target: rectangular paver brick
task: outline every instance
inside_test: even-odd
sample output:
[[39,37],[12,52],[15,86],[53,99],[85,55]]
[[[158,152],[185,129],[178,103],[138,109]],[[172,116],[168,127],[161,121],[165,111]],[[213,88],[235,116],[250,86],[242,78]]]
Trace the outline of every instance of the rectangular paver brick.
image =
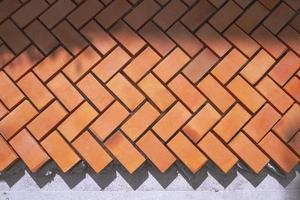
[[14,152],[12,148],[1,135],[0,137],[0,172],[2,172],[12,165],[18,158],[17,154]]

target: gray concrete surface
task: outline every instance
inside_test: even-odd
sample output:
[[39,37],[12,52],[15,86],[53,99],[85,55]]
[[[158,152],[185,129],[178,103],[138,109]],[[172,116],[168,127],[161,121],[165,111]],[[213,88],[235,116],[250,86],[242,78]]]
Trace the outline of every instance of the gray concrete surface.
[[128,174],[123,168],[116,164],[112,164],[101,173],[96,174],[82,163],[78,165],[68,173],[64,174],[60,172],[54,163],[50,163],[37,173],[33,174],[28,172],[22,162],[19,162],[6,172],[0,175],[0,200],[29,199],[39,200],[48,199],[107,199],[169,199],[203,199],[207,200],[214,199],[243,199],[250,200],[254,199],[258,200],[267,198],[270,200],[300,200],[300,166],[297,166],[295,170],[287,175],[282,175],[270,167],[266,167],[260,174],[255,175],[246,168],[240,164],[234,168],[226,175],[219,171],[214,165],[210,163],[196,174],[192,175],[187,169],[179,163],[171,168],[164,174],[159,173],[154,167],[147,163],[143,166],[133,175]]

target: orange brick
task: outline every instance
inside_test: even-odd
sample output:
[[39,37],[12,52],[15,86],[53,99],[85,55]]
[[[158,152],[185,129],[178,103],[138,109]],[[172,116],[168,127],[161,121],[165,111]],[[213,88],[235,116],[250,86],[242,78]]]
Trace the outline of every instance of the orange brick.
[[66,75],[68,77],[74,82],[78,81],[88,70],[92,68],[93,65],[101,59],[101,56],[94,51],[93,48],[89,47],[82,52],[70,63],[63,69],[63,71]]
[[130,6],[129,2],[122,0],[115,0],[104,9],[96,16],[96,20],[106,29],[107,29],[113,24],[120,18],[129,10],[131,6]]
[[285,114],[280,120],[273,128],[272,130],[280,137],[286,142],[290,140],[300,129],[300,107],[298,104],[294,104]]
[[96,173],[98,173],[106,167],[112,160],[112,159],[106,152],[91,135],[90,133],[86,132],[85,132],[77,138],[72,144],[75,148],[82,156],[88,163],[93,169]]
[[255,30],[251,35],[258,43],[262,45],[265,50],[269,52],[271,55],[277,59],[278,58],[283,54],[286,49],[286,46],[280,41],[271,33],[265,28],[262,26],[261,26]]
[[153,71],[162,81],[167,82],[181,69],[182,69],[185,64],[189,61],[189,57],[182,51],[178,48],[177,48],[171,53],[161,62],[155,67]]
[[235,99],[218,83],[211,75],[207,75],[198,85],[198,87],[217,107],[223,112],[225,112],[235,101]]
[[5,115],[9,112],[8,111],[6,107],[5,107],[3,103],[0,102],[0,119]]
[[226,143],[230,141],[234,136],[243,126],[250,118],[251,117],[249,113],[242,108],[239,104],[236,104],[220,121],[213,129]]
[[272,78],[274,80],[281,86],[283,86],[297,71],[300,67],[300,59],[296,54],[291,51],[289,51],[272,69],[269,73],[269,74]]
[[13,136],[25,125],[35,116],[37,115],[37,112],[33,106],[26,100],[25,100],[5,117],[1,120],[0,121],[0,132],[5,139],[7,140],[11,138]]
[[37,170],[43,166],[49,159],[48,155],[45,152],[42,148],[37,142],[28,132],[26,129],[25,129],[20,132],[14,137],[10,140],[10,144],[18,154],[20,157],[25,163],[32,173],[33,172],[37,172]]
[[71,141],[94,119],[95,119],[98,114],[87,102],[85,102],[79,106],[68,118],[64,120],[58,128],[57,128],[62,134],[69,142]]
[[165,111],[175,100],[174,96],[151,74],[148,74],[147,76],[138,83],[138,85],[143,91],[154,103],[154,104],[158,106],[161,111]]
[[99,11],[103,8],[103,5],[97,0],[91,0],[87,1],[83,2],[85,3],[80,4],[80,6],[76,8],[76,10],[70,14],[67,18],[77,29],[79,28],[93,17]]
[[268,71],[275,61],[267,52],[262,49],[263,50],[260,50],[258,54],[244,67],[240,73],[245,79],[253,85]]
[[80,94],[71,84],[62,74],[59,74],[53,78],[47,85],[49,88],[54,94],[63,104],[69,111],[71,111],[83,101],[83,97]]
[[46,138],[40,143],[50,156],[57,164],[63,172],[66,172],[71,169],[74,165],[80,161],[80,159],[76,153],[75,153],[71,147],[63,138],[57,131],[54,131]]
[[294,77],[285,85],[284,89],[300,104],[300,79],[296,77]]
[[240,76],[236,76],[227,86],[230,91],[245,105],[254,113],[267,101],[254,89],[242,78]]
[[109,81],[107,85],[110,90],[131,110],[132,111],[140,105],[144,99],[144,96],[121,74],[117,74]]
[[15,85],[8,77],[4,72],[0,71],[0,91],[6,91],[4,92],[0,92],[0,98],[3,103],[10,109],[18,103],[24,98],[24,96],[21,92]]
[[103,141],[104,140],[121,124],[129,114],[127,110],[118,102],[117,101],[109,107],[90,127],[90,130],[97,136],[99,140]]
[[289,143],[289,144],[294,150],[298,155],[299,157],[300,155],[300,132],[298,132],[292,139]]
[[175,40],[179,46],[180,46],[187,52],[189,56],[193,56],[203,48],[203,44],[190,32],[180,23],[178,22],[172,26],[167,32],[169,36]]
[[224,34],[224,36],[229,40],[242,52],[248,57],[252,57],[259,49],[260,47],[256,42],[239,28],[235,25],[231,25],[229,29],[228,28]]
[[39,80],[34,74],[30,72],[19,81],[18,80],[18,85],[27,96],[33,103],[38,109],[41,109],[53,99],[53,96],[48,90]]
[[232,51],[223,58],[221,62],[220,61],[212,71],[212,73],[221,83],[226,84],[241,68],[247,61],[247,58],[241,54],[238,50],[234,49]]
[[30,46],[13,60],[12,62],[7,65],[4,69],[12,79],[16,81],[18,79],[34,66],[35,64],[41,60],[43,56],[42,55],[35,47],[31,46]]
[[149,0],[147,1],[143,1],[139,4],[125,17],[125,21],[135,30],[139,29],[142,25],[152,17],[160,8],[159,4],[158,4],[153,0]]
[[224,173],[226,173],[236,164],[238,160],[234,154],[229,150],[228,151],[227,147],[215,136],[210,131],[197,145]]
[[185,12],[187,8],[184,3],[183,3],[180,1],[172,1],[169,3],[154,17],[154,21],[164,30],[168,29],[171,25],[175,21]]
[[11,147],[5,140],[1,135],[0,137],[0,172],[2,172],[8,168],[10,166],[16,161],[18,157]]
[[212,26],[213,26],[220,32],[224,31],[239,15],[242,11],[242,10],[237,4],[232,1],[230,1],[224,5],[209,21]]
[[215,11],[216,10],[214,6],[206,0],[201,0],[203,1],[200,1],[185,14],[181,19],[181,20],[191,31],[195,31],[199,26],[201,24],[207,20]]
[[207,161],[207,158],[180,132],[166,145],[178,156],[178,157],[189,169],[192,173],[196,173]]
[[152,22],[148,22],[145,26],[142,27],[139,32],[142,37],[156,50],[163,56],[165,56],[175,47],[175,43],[163,32],[153,23]]
[[251,119],[243,129],[249,137],[250,136],[255,142],[259,142],[270,130],[274,125],[281,117],[281,116],[273,107],[268,104],[265,104],[263,108]]
[[0,69],[10,61],[14,56],[12,52],[4,45],[0,45],[0,52],[1,56],[0,65]]
[[189,118],[191,114],[190,113],[181,103],[176,103],[152,128],[164,141],[167,141]]
[[241,132],[236,136],[233,139],[229,144],[229,145],[234,151],[255,173],[259,173],[269,161],[268,157],[246,136]]
[[132,54],[135,55],[145,44],[144,40],[138,35],[130,28],[123,22],[122,23],[121,21],[114,25],[110,31],[115,38]]
[[282,113],[283,113],[292,105],[293,101],[286,93],[269,78],[267,77],[264,78],[264,79],[260,81],[256,87],[265,97],[267,99]]
[[74,55],[76,55],[87,46],[87,42],[68,22],[64,21],[62,21],[59,25],[54,28],[52,32],[53,32],[63,45]]
[[299,160],[295,154],[280,140],[271,132],[259,143],[261,147],[272,159],[283,172],[288,173],[298,164]]
[[173,155],[157,137],[150,131],[148,131],[142,138],[138,140],[137,145],[145,154],[151,161],[160,171],[162,173],[166,172],[169,167],[176,161],[176,159]]
[[93,20],[91,21],[81,29],[82,34],[92,43],[90,44],[94,46],[103,54],[105,54],[113,48],[116,44],[115,40],[110,36],[106,32],[105,30],[94,21]]
[[72,10],[75,8],[75,4],[71,1],[57,1],[57,2],[53,4],[50,8],[39,17],[42,22],[49,28],[51,28],[55,25],[62,19]]
[[204,24],[196,33],[196,34],[203,42],[207,44],[207,46],[213,50],[218,56],[222,57],[227,52],[228,52],[231,47],[231,44],[225,39],[216,31],[209,25],[208,24]]
[[51,131],[58,123],[62,121],[62,120],[67,114],[66,110],[56,101],[50,105],[42,112],[32,121],[27,125],[27,128],[37,140],[41,139]]
[[108,80],[120,69],[129,61],[130,57],[126,52],[119,47],[118,47],[106,57],[98,64],[96,66],[93,70],[93,74],[94,72],[101,80],[105,82]]
[[140,109],[133,114],[130,118],[121,128],[128,137],[133,141],[135,141],[154,121],[158,118],[160,114],[150,103],[146,102]]
[[178,96],[180,100],[182,100],[184,104],[185,104],[194,112],[201,106],[205,103],[206,100],[204,96],[188,81],[180,74],[174,78],[168,85],[169,88]]
[[279,34],[279,38],[284,41],[287,45],[299,55],[300,55],[300,39],[299,32],[298,32],[289,26],[288,26],[282,30]]
[[135,58],[131,63],[127,65],[123,71],[124,71],[129,78],[135,82],[139,81],[150,69],[152,69],[155,64],[160,60],[160,56],[153,51],[150,47],[147,47],[144,51]]
[[210,104],[206,104],[183,128],[184,133],[195,143],[196,143],[212,128],[221,117],[221,116]]
[[212,52],[207,48],[206,48],[199,54],[189,63],[187,65],[182,71],[193,83],[195,83],[205,75],[213,66],[218,60],[218,57]]
[[38,76],[41,80],[45,82],[46,81],[54,74],[58,71],[71,59],[71,55],[65,50],[61,47],[59,47],[34,68],[33,70]]
[[110,93],[102,86],[100,82],[99,82],[90,74],[89,74],[83,78],[77,85],[80,89],[92,102],[100,111],[102,111],[110,104],[111,104],[114,99]]
[[105,145],[119,161],[128,171],[128,172],[132,174],[133,173],[144,163],[145,159],[133,145],[123,136],[121,132],[117,132],[111,136],[105,143]]

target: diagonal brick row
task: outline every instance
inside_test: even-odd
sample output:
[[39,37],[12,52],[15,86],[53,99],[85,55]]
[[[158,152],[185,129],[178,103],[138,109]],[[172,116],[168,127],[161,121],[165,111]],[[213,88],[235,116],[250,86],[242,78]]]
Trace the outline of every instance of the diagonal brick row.
[[287,0],[281,1],[251,0],[146,0],[142,1],[126,0],[88,0],[84,1],[62,0],[2,0],[0,4],[0,171],[5,171],[20,158],[32,172],[36,172],[51,159],[66,173],[81,160],[86,161],[95,172],[100,173],[111,161],[119,163],[132,174],[147,161],[164,174],[177,160],[183,163],[192,173],[196,173],[210,160],[226,174],[240,161],[244,163],[255,173],[259,173],[270,161],[285,173],[289,173],[300,161],[300,2]]

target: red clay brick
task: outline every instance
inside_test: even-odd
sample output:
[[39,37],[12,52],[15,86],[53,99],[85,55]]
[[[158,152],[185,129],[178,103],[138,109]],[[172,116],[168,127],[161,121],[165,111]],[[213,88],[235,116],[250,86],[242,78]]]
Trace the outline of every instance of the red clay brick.
[[71,147],[63,138],[57,131],[54,131],[45,139],[40,143],[43,147],[64,173],[71,169],[74,165],[80,161],[80,159],[76,153],[75,153]]
[[177,156],[188,168],[191,172],[195,174],[200,168],[204,166],[207,161],[207,160],[206,156],[201,153],[181,132],[179,132],[167,145]]
[[300,37],[299,32],[298,32],[289,26],[288,26],[282,30],[279,34],[279,38],[284,41],[287,45],[299,55],[300,55]]
[[10,140],[10,144],[18,154],[20,157],[25,163],[32,173],[33,172],[37,172],[37,170],[43,166],[49,159],[48,155],[45,152],[39,144],[29,133],[26,129],[25,129],[20,132],[14,137]]
[[195,143],[196,143],[212,128],[221,117],[221,116],[210,104],[206,104],[186,125],[182,128],[183,132]]
[[106,152],[91,135],[90,133],[86,132],[85,132],[77,138],[72,144],[75,148],[82,156],[88,163],[93,169],[96,173],[98,173],[104,169],[112,160],[112,159]]
[[6,107],[5,107],[3,103],[0,102],[0,119],[5,115],[9,112],[8,111]]
[[195,83],[205,75],[212,67],[218,60],[217,56],[207,48],[205,48],[202,52],[195,57],[182,71],[193,83]]
[[63,69],[64,74],[74,82],[78,81],[88,70],[92,68],[92,66],[98,62],[101,58],[97,52],[92,49],[94,48],[89,47],[82,52],[70,63]]
[[168,84],[168,86],[178,97],[182,102],[194,112],[201,106],[205,103],[206,99],[184,76],[183,76],[180,74],[179,74]]
[[215,135],[210,132],[209,132],[197,145],[224,173],[228,173],[229,170],[236,164],[238,160],[234,154],[229,150],[227,148]]
[[13,136],[25,125],[34,117],[37,115],[37,112],[33,106],[26,100],[25,100],[17,107],[6,116],[0,121],[0,132],[3,137],[7,140],[11,138]]
[[56,101],[50,105],[42,112],[32,121],[27,125],[27,128],[34,137],[38,140],[40,140],[46,135],[59,123],[60,123],[67,114],[66,110]]
[[235,99],[224,89],[222,85],[220,85],[211,75],[207,75],[198,85],[198,87],[205,95],[207,97],[223,112],[225,112],[235,101]]
[[180,103],[177,103],[154,125],[152,129],[160,136],[162,140],[166,141],[188,120],[191,115],[189,111]]
[[54,94],[62,103],[70,112],[84,100],[82,96],[80,94],[65,77],[64,75],[60,74],[59,74],[53,78],[47,85],[48,87]]
[[242,78],[240,76],[236,76],[228,85],[227,87],[242,103],[254,113],[267,101]]
[[21,5],[19,1],[17,0],[3,0],[2,2],[1,0],[0,9],[0,21],[3,22],[1,21],[7,17]]
[[0,91],[6,91],[0,93],[0,98],[3,103],[10,109],[20,102],[24,97],[24,96],[22,93],[16,86],[9,78],[4,72],[0,71]]
[[299,157],[300,155],[300,132],[298,132],[292,139],[289,143],[289,144],[294,150],[298,155]]
[[264,78],[264,79],[260,81],[256,87],[264,97],[272,104],[282,113],[283,113],[292,105],[293,101],[276,83],[269,78],[267,77]]
[[0,172],[2,172],[8,168],[10,166],[16,161],[18,157],[11,147],[5,140],[1,135],[0,137]]
[[145,154],[151,161],[160,171],[162,173],[166,172],[169,167],[176,161],[176,159],[173,155],[158,138],[154,135],[152,131],[148,131],[142,138],[137,141],[137,145]]
[[212,50],[219,56],[221,57],[227,52],[228,52],[231,47],[231,44],[225,39],[216,31],[209,25],[208,24],[204,24],[196,33],[196,35]]
[[138,35],[127,25],[123,22],[120,21],[111,28],[110,31],[115,38],[132,54],[134,55],[145,46],[145,43],[143,39]]
[[280,140],[271,132],[259,143],[259,144],[263,149],[272,159],[283,172],[288,173],[294,168],[299,161],[299,158]]
[[282,86],[297,72],[300,67],[300,59],[296,54],[291,51],[289,51],[272,69],[269,73],[269,74],[272,78],[274,80],[281,86]]
[[119,47],[118,47],[106,57],[98,64],[96,66],[92,71],[103,81],[105,82],[108,80],[120,69],[129,61],[130,57],[126,52]]
[[155,49],[163,56],[165,56],[175,47],[175,43],[163,32],[153,23],[152,22],[148,22],[145,26],[142,27],[139,32],[142,37]]
[[272,129],[274,132],[286,142],[290,140],[300,129],[300,107],[298,104],[294,104],[285,114],[280,120]]
[[189,61],[189,57],[181,50],[178,48],[175,49],[175,50],[171,52],[168,56],[153,69],[153,71],[163,82],[167,82],[181,69],[182,69],[185,64]]
[[273,107],[268,104],[264,104],[266,105],[254,116],[252,118],[243,129],[246,133],[249,136],[256,142],[258,143],[271,129],[274,125],[281,117],[281,116]]
[[81,33],[90,41],[92,45],[96,47],[102,54],[105,54],[113,48],[116,44],[115,40],[100,26],[94,21],[91,21],[81,29]]
[[123,136],[121,132],[117,132],[111,136],[105,143],[105,145],[119,161],[128,171],[128,172],[132,174],[133,173],[144,163],[145,159],[129,141]]
[[30,72],[31,73],[26,74],[23,78],[18,81],[18,85],[21,89],[33,103],[39,110],[43,108],[47,104],[54,98],[53,96],[48,90],[39,80],[34,74]]
[[243,126],[251,117],[251,115],[244,109],[238,104],[236,104],[218,123],[213,129],[227,144],[234,136]]
[[100,111],[102,111],[110,104],[111,104],[114,99],[110,93],[90,74],[89,74],[83,78],[77,85],[80,89],[92,102]]
[[160,114],[159,113],[150,103],[146,102],[137,112],[132,115],[129,119],[121,128],[128,137],[133,141],[135,141],[154,121],[158,118]]
[[233,138],[233,139],[229,144],[229,145],[238,156],[257,174],[266,166],[269,161],[268,157],[244,134],[241,131],[237,136]]
[[153,48],[147,47],[144,51],[137,56],[131,63],[126,66],[124,70],[123,70],[126,74],[132,81],[137,82],[151,69],[152,69],[155,64],[160,60],[160,56],[151,49]]
[[296,77],[294,77],[285,85],[284,89],[299,103],[300,103],[300,79]]
[[130,109],[132,111],[140,105],[144,99],[144,96],[121,74],[116,74],[107,84],[108,88]]
[[280,1],[281,0],[259,0],[260,2],[270,10],[274,8]]
[[0,53],[1,57],[0,62],[0,69],[10,61],[14,56],[14,54],[4,45],[0,45]]
[[125,119],[129,114],[128,111],[117,101],[109,107],[89,128],[98,139],[102,141],[106,139]]
[[241,68],[247,61],[247,58],[237,50],[235,49],[234,49],[222,59],[211,72],[221,83],[226,84]]
[[154,103],[154,104],[158,106],[161,111],[165,111],[175,100],[174,96],[165,88],[165,86],[160,83],[152,74],[148,74],[147,76],[138,83],[138,85],[143,91]]

